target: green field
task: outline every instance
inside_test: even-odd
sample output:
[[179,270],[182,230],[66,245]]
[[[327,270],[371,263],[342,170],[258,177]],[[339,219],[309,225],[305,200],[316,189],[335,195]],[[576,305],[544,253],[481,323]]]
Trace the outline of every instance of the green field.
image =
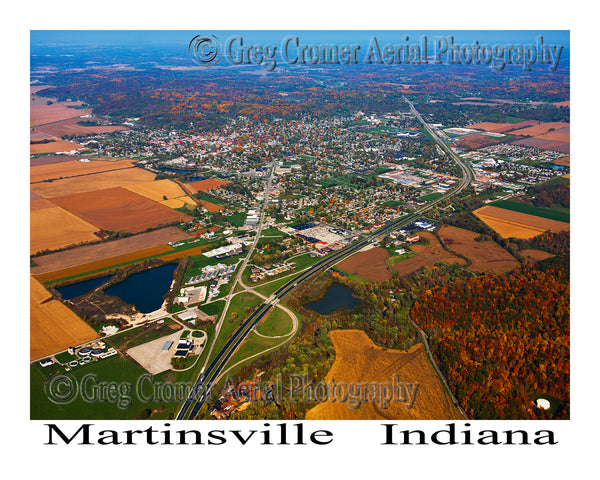
[[570,223],[570,212],[561,207],[551,208],[547,208],[537,207],[529,204],[508,200],[502,200],[489,204],[492,206],[512,211],[523,213],[561,222]]
[[288,314],[280,308],[276,308],[271,312],[263,322],[258,325],[256,329],[258,333],[267,336],[278,336],[285,335],[291,332],[292,328],[292,322]]
[[426,201],[432,201],[437,199],[444,195],[440,193],[431,193],[420,197],[419,200]]

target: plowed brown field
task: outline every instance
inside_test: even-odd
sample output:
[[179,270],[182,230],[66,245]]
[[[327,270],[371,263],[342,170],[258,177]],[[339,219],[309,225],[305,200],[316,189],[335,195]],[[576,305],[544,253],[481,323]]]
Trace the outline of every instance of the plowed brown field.
[[508,210],[492,206],[485,206],[473,212],[477,217],[498,233],[505,238],[532,238],[548,230],[553,232],[566,231],[570,231],[570,224],[522,213]]
[[149,228],[175,222],[187,221],[192,218],[120,187],[106,189],[52,198],[53,202],[98,227],[109,231],[138,233]]
[[512,270],[519,265],[515,258],[493,241],[485,241],[481,242],[475,241],[479,234],[464,229],[446,225],[441,228],[439,232],[441,239],[449,249],[467,257],[473,262],[469,269],[475,272],[484,273],[504,273]]
[[[171,250],[167,243],[186,239],[192,237],[175,227],[166,228],[111,241],[105,242],[41,256],[35,259],[37,266],[32,268],[30,272],[36,275],[69,268],[93,262],[101,262],[107,259],[112,259],[121,255],[135,254],[135,258],[142,258],[138,252],[155,247],[161,247],[164,252]],[[69,275],[62,275],[58,279]],[[110,260],[109,265],[114,263]]]
[[416,253],[428,257],[447,263],[457,263],[464,265],[467,263],[464,259],[448,252],[444,249],[434,234],[430,232],[420,232],[420,237],[429,240],[429,245],[413,245],[409,248]]
[[554,256],[554,255],[540,250],[534,249],[526,249],[519,252],[528,259],[534,262],[540,261]]
[[393,267],[395,271],[399,272],[401,276],[407,275],[412,273],[416,271],[420,268],[424,266],[434,266],[437,262],[428,258],[423,257],[419,256],[414,256],[410,258],[405,260],[395,263]]
[[[376,402],[362,402],[358,408],[352,409],[348,402],[339,401],[337,395],[334,401],[330,398],[307,412],[306,419],[314,420],[329,419],[351,420],[355,419],[370,420],[402,419],[409,420],[437,420],[462,419],[462,416],[449,397],[431,365],[422,344],[417,344],[407,351],[389,350],[375,345],[363,331],[355,330],[333,330],[328,333],[335,347],[336,355],[335,362],[325,378],[325,383],[329,385],[345,383],[347,386],[363,384],[393,384],[395,378],[396,384],[418,384],[411,408],[407,408],[410,404],[408,395],[395,397],[397,401],[392,401],[384,408]],[[337,392],[344,392],[338,388]]]
[[72,311],[58,300],[52,299],[52,295],[34,278],[30,276],[30,360],[39,359],[65,349],[70,346],[74,346],[98,338],[98,334]]
[[194,194],[199,191],[204,192],[219,188],[232,183],[231,181],[222,180],[216,179],[207,179],[187,184],[183,184],[190,194]]
[[337,267],[349,273],[358,275],[367,280],[375,282],[381,282],[391,278],[391,273],[386,260],[390,255],[387,250],[377,247],[356,254],[338,264]]
[[45,180],[71,177],[92,174],[106,171],[117,170],[127,168],[132,168],[133,164],[130,160],[108,161],[101,161],[81,162],[77,160],[34,166],[30,167],[30,183],[40,182]]

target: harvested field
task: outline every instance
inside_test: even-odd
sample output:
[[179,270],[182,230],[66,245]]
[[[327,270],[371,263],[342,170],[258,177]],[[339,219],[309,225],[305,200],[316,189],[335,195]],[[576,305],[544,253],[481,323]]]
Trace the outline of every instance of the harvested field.
[[[56,102],[54,98],[30,96],[30,126],[38,126],[49,123],[75,118],[79,119],[80,116],[91,113],[91,109],[77,109],[72,107],[81,105],[81,102]],[[49,101],[54,102],[50,105],[46,104]]]
[[46,208],[55,207],[53,203],[47,200],[33,192],[30,191],[30,210],[32,211]]
[[482,130],[495,133],[503,133],[511,131],[520,129],[531,126],[539,125],[540,121],[530,120],[520,122],[516,123],[505,123],[487,122],[483,122],[466,127],[470,128]]
[[53,198],[53,202],[98,227],[109,231],[138,233],[152,227],[156,227],[174,222],[190,221],[191,217],[180,213],[120,187],[117,187],[90,192],[80,193]]
[[553,142],[559,142],[570,143],[570,133],[568,128],[566,129],[556,130],[537,136],[537,138],[547,140]]
[[133,192],[155,201],[158,202],[165,200],[164,197],[171,199],[182,197],[187,195],[183,188],[178,184],[168,179],[163,179],[149,182],[137,183],[123,187]]
[[[71,213],[57,206],[52,205],[50,208],[41,208],[33,209],[30,213],[30,255],[46,249],[53,250],[80,243],[100,240],[94,233],[99,229]],[[37,207],[41,206],[39,202],[48,202],[44,199],[35,201]]]
[[[38,274],[74,267],[92,262],[96,262],[114,258],[120,255],[136,254],[147,249],[155,247],[162,247],[162,251],[167,252],[172,249],[166,243],[187,239],[192,237],[175,227],[166,228],[119,239],[82,247],[66,251],[41,256],[34,259],[38,266],[31,268],[31,273]],[[143,258],[138,255],[133,258]]]
[[536,137],[544,134],[550,131],[551,129],[556,130],[571,126],[569,123],[559,122],[550,122],[548,123],[544,123],[534,126],[528,127],[521,129],[510,132],[513,134],[518,135]]
[[57,163],[73,161],[73,156],[51,155],[53,156],[44,156],[30,159],[30,166],[32,167],[42,165],[52,164]]
[[534,249],[526,249],[519,251],[522,255],[533,262],[541,261],[542,260],[553,257],[554,255],[540,250]]
[[189,195],[184,197],[180,197],[175,199],[164,200],[159,202],[160,204],[168,207],[173,209],[182,208],[187,204],[195,207],[196,203]]
[[65,141],[57,137],[46,137],[49,141],[48,143],[44,143],[30,144],[30,155],[37,154],[51,153],[62,152],[68,152],[74,150],[82,149],[83,147],[77,143]]
[[466,148],[475,149],[497,144],[502,143],[502,139],[486,135],[478,134],[474,134],[460,139],[455,142],[458,145]]
[[423,257],[419,256],[414,256],[405,260],[395,263],[393,267],[395,271],[399,272],[401,276],[409,275],[424,266],[434,266],[437,262],[428,258]]
[[495,231],[505,238],[532,238],[548,230],[553,232],[566,231],[570,231],[570,224],[557,221],[491,206],[485,206],[473,212],[477,217]]
[[57,179],[62,177],[64,179],[70,177],[92,174],[107,171],[124,169],[133,167],[132,162],[128,160],[110,161],[100,161],[82,162],[73,159],[67,161],[34,166],[30,167],[30,182],[35,183],[47,180]]
[[155,174],[140,168],[124,168],[113,171],[108,171],[82,176],[32,184],[30,189],[45,198],[51,198],[74,194],[78,194],[127,185],[139,182],[150,181],[154,179]]
[[[336,354],[335,362],[325,378],[325,383],[331,387],[343,383],[347,385],[374,384],[384,385],[405,384],[406,388],[397,388],[401,393],[385,407],[377,402],[362,402],[358,408],[350,408],[349,397],[346,402],[337,400],[344,397],[343,390],[335,389],[343,395],[336,395],[336,401],[328,401],[321,403],[306,413],[306,419],[313,420],[360,420],[385,420],[392,419],[415,420],[438,420],[463,419],[462,415],[453,404],[431,365],[422,344],[417,344],[407,351],[389,350],[375,345],[363,331],[355,330],[331,330],[329,335],[333,342]],[[414,394],[407,392],[409,384]]]
[[67,307],[58,300],[52,299],[52,295],[34,278],[30,276],[30,360],[39,359],[67,348],[98,338],[98,334],[89,326]]
[[567,157],[562,157],[553,161],[554,164],[559,165],[570,167],[570,156],[565,156]]
[[447,263],[458,263],[464,266],[467,262],[462,258],[452,254],[446,251],[433,233],[429,232],[420,232],[420,237],[429,240],[429,245],[413,245],[409,248],[414,252],[427,257]]
[[391,273],[386,261],[390,256],[387,250],[379,247],[375,247],[363,252],[360,252],[343,261],[337,265],[338,268],[352,274],[356,274],[369,281],[377,282],[381,282],[391,278]]
[[82,135],[89,134],[112,133],[112,132],[126,130],[127,127],[120,125],[97,125],[92,126],[88,125],[82,125],[77,122],[95,120],[95,118],[74,118],[45,125],[38,127],[41,131],[59,137],[66,135]]
[[480,234],[452,226],[443,226],[439,232],[440,237],[445,244],[449,249],[466,256],[470,259],[472,263],[469,269],[475,272],[482,273],[504,273],[512,270],[518,266],[519,264],[513,256],[493,241],[474,241]]
[[183,185],[189,193],[194,194],[199,191],[204,192],[219,188],[223,186],[231,184],[233,182],[224,180],[214,179],[208,179],[186,184]]
[[200,201],[200,206],[210,212],[213,212],[218,211],[223,209],[224,208],[220,206],[206,201]]

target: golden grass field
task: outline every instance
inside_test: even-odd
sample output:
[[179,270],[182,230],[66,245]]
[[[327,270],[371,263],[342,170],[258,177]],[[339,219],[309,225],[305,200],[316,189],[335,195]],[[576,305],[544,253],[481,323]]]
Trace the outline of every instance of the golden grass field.
[[138,168],[126,168],[114,171],[108,171],[87,175],[33,184],[31,186],[32,191],[45,198],[51,198],[80,193],[89,192],[132,184],[140,182],[146,182],[154,179],[155,174],[146,170]]
[[30,154],[40,154],[62,152],[68,152],[74,150],[82,149],[83,147],[75,142],[71,142],[63,140],[57,137],[47,136],[48,140],[54,140],[48,143],[30,144]]
[[548,230],[553,232],[566,231],[570,231],[570,224],[522,213],[487,205],[473,212],[478,218],[503,237],[508,238],[512,237],[525,239],[532,238]]
[[118,160],[114,161],[96,160],[89,162],[81,162],[77,160],[71,160],[69,161],[40,165],[30,167],[30,183],[40,182],[46,180],[71,177],[127,168],[132,168],[134,164],[129,160]]
[[[30,255],[46,249],[50,250],[57,249],[82,242],[87,242],[100,240],[94,233],[98,228],[64,209],[57,206],[50,206],[52,207],[32,210],[30,213]],[[35,202],[40,202],[45,200],[38,200]]]
[[391,419],[414,420],[434,420],[463,419],[462,415],[453,404],[427,357],[423,344],[417,344],[407,351],[391,350],[376,346],[362,330],[333,330],[328,333],[335,347],[336,358],[332,367],[324,379],[330,385],[333,379],[337,383],[384,383],[391,382],[394,375],[398,375],[398,383],[418,384],[412,407],[407,409],[408,402],[391,402],[385,409],[373,402],[365,402],[355,409],[349,409],[347,403],[329,401],[321,403],[307,412],[306,419],[313,420],[331,419],[348,420],[384,420]]
[[[181,197],[186,197],[188,194],[180,185],[168,179],[138,183],[123,186],[127,189],[133,192],[155,201],[160,202],[164,201],[164,196],[168,199],[175,199]],[[192,200],[190,203],[196,204]]]
[[52,299],[52,295],[34,278],[30,276],[30,360],[39,359],[67,348],[98,338],[98,334],[72,311],[58,300]]

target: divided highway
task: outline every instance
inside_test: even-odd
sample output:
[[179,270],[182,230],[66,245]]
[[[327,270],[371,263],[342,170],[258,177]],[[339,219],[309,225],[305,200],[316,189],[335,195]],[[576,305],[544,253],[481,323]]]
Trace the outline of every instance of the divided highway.
[[420,215],[434,206],[456,195],[469,185],[473,179],[473,174],[470,168],[443,142],[423,119],[409,100],[404,98],[415,117],[434,140],[449,157],[458,164],[462,172],[462,177],[459,183],[455,188],[436,200],[410,214],[389,222],[368,236],[353,243],[320,260],[311,267],[298,275],[281,287],[249,316],[235,332],[208,367],[199,377],[177,416],[177,420],[188,419],[194,419],[202,406],[207,400],[216,381],[231,357],[242,343],[261,320],[270,312],[274,304],[278,302],[300,283],[321,271],[337,263],[388,233],[401,228],[418,219]]

